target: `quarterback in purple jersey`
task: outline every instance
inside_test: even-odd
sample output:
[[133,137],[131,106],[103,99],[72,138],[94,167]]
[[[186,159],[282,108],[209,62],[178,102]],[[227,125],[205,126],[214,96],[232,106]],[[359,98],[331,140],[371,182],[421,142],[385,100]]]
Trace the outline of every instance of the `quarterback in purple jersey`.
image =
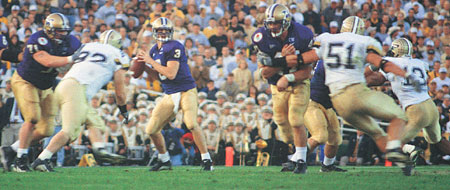
[[267,79],[271,86],[273,104],[274,120],[276,124],[280,127],[284,141],[288,143],[294,143],[296,150],[294,154],[281,171],[292,171],[295,173],[306,173],[307,168],[306,163],[307,141],[306,130],[304,124],[304,115],[309,101],[310,85],[309,79],[311,69],[310,65],[292,68],[287,67],[286,63],[285,56],[291,54],[297,54],[308,51],[313,39],[313,34],[311,30],[304,26],[293,21],[288,8],[280,4],[273,4],[265,11],[265,26],[258,29],[252,36],[253,43],[259,51],[258,56],[259,63],[263,65],[261,72],[262,76]]
[[342,137],[340,131],[338,118],[334,110],[329,96],[330,92],[328,86],[325,85],[325,70],[323,65],[323,61],[319,61],[315,68],[313,78],[311,79],[310,98],[311,99],[305,114],[305,124],[311,136],[308,140],[308,145],[311,150],[315,149],[318,145],[325,144],[325,154],[324,161],[320,170],[322,172],[346,172],[346,170],[336,167],[334,163],[338,148],[342,141]]
[[146,133],[149,134],[159,153],[157,164],[150,169],[150,171],[171,170],[171,165],[170,158],[165,146],[165,142],[161,132],[162,128],[173,118],[180,109],[183,111],[183,116],[184,122],[189,130],[191,130],[196,144],[201,152],[203,170],[209,171],[212,170],[212,162],[205,143],[204,135],[196,120],[198,111],[197,91],[195,82],[192,76],[188,65],[184,47],[179,41],[172,40],[173,31],[173,25],[171,21],[164,16],[155,20],[152,24],[154,38],[157,40],[157,44],[149,51],[141,51],[138,56],[138,61],[143,61],[152,67],[145,66],[145,70],[149,75],[152,80],[160,80],[162,84],[163,89],[166,94],[153,110],[153,114],[146,128]]
[[45,21],[44,30],[39,31],[31,35],[26,44],[22,62],[18,66],[17,71],[12,75],[11,82],[13,91],[24,119],[24,123],[19,132],[19,141],[8,147],[2,147],[0,150],[1,159],[4,164],[5,169],[9,170],[9,165],[17,151],[17,157],[13,170],[17,172],[26,172],[30,171],[28,164],[28,148],[32,141],[37,141],[53,134],[54,126],[54,120],[57,113],[57,107],[53,97],[53,92],[52,87],[58,73],[55,68],[67,65],[66,63],[62,64],[51,64],[41,59],[39,55],[39,51],[45,51],[52,55],[63,56],[69,56],[74,54],[81,45],[80,41],[73,36],[69,35],[70,28],[69,23],[66,17],[59,13],[49,14]]

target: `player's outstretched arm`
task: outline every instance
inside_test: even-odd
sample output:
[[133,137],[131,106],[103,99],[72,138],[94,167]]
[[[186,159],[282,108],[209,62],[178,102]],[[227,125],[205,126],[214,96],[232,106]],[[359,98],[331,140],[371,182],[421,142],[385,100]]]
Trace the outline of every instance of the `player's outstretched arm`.
[[51,67],[49,68],[58,67],[64,66],[68,64],[73,63],[73,57],[71,56],[55,56],[51,55],[45,51],[39,51],[35,53],[34,52],[33,57],[37,62],[46,67]]
[[365,69],[364,75],[366,80],[367,85],[370,86],[379,86],[383,84],[386,80],[386,79],[382,73],[376,71],[372,71],[368,65]]
[[148,51],[141,51],[138,56],[140,60],[141,59],[145,61],[145,62],[150,64],[157,72],[165,76],[170,80],[176,79],[175,78],[176,76],[179,68],[179,64],[181,64],[177,61],[169,61],[167,62],[167,66],[162,66],[162,65],[151,58]]
[[393,63],[388,61],[384,59],[379,55],[375,53],[368,53],[367,58],[366,56],[366,61],[372,64],[376,67],[381,69],[386,72],[392,73],[398,76],[405,77],[407,77],[407,75],[406,71],[405,71]]
[[319,60],[319,56],[317,54],[315,50],[310,50],[306,52],[299,55],[294,54],[288,55],[286,56],[286,60],[287,66],[291,68],[293,67],[300,66],[305,64],[309,64]]
[[13,63],[21,62],[23,58],[23,53],[24,52],[15,50],[7,48],[5,49],[0,50],[0,56],[1,60],[15,62]]

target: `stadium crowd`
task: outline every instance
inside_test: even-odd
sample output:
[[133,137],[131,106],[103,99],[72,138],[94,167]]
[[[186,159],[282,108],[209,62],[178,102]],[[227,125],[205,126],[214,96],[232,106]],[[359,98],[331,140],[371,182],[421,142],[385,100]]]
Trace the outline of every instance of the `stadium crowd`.
[[[51,13],[61,12],[69,19],[72,29],[70,33],[85,43],[97,41],[101,33],[109,29],[114,29],[122,35],[123,50],[132,58],[141,50],[147,50],[155,44],[150,23],[160,17],[167,17],[175,24],[174,38],[185,45],[188,61],[199,92],[199,114],[197,120],[205,132],[207,147],[217,166],[225,163],[225,147],[234,147],[234,164],[238,164],[241,158],[246,165],[255,165],[257,153],[256,140],[265,140],[268,145],[262,151],[271,154],[270,164],[279,165],[285,161],[292,147],[282,142],[277,126],[272,120],[273,113],[270,88],[258,70],[256,51],[252,45],[251,37],[258,27],[264,26],[264,13],[273,0],[198,0],[55,0],[48,1],[39,0],[3,1],[0,10],[0,29],[9,48],[21,50],[31,34],[42,29],[45,17]],[[317,35],[324,32],[337,33],[343,20],[347,17],[354,15],[365,19],[366,34],[378,40],[383,46],[384,55],[393,41],[401,37],[408,37],[414,45],[413,57],[421,59],[429,64],[428,82],[429,92],[440,112],[443,135],[447,138],[450,130],[450,1],[446,0],[380,0],[282,0],[277,2],[288,6],[295,21],[308,27]],[[128,157],[131,164],[146,164],[151,161],[155,151],[148,136],[143,132],[162,91],[159,81],[147,82],[145,74],[135,80],[129,72],[126,76],[127,107],[130,112],[130,122],[124,124],[115,103],[113,85],[108,85],[92,99],[91,104],[103,118],[109,130],[103,133],[111,151]],[[17,107],[13,105],[10,79],[18,63],[3,62],[0,69],[0,113],[1,145],[9,145],[18,139],[17,134],[23,120]],[[199,164],[200,156],[193,142],[193,137],[184,125],[180,113],[175,120],[165,127],[163,132],[173,165]],[[341,164],[382,164],[383,160],[373,141],[361,132],[343,130],[345,142],[339,154]],[[82,154],[89,152],[89,135],[86,131],[72,144],[64,147],[65,153],[58,154],[57,165],[75,165]],[[417,137],[413,143],[431,151],[423,163],[449,163],[450,155],[441,155],[433,146],[429,148],[423,137]],[[375,88],[394,97],[389,85]],[[43,147],[39,145],[36,149],[36,156]],[[313,165],[315,159],[309,159]]]

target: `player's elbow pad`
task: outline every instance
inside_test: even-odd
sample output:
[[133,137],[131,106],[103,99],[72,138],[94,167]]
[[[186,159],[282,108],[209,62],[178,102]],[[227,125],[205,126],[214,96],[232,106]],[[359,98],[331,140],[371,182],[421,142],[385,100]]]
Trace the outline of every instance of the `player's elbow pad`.
[[10,49],[6,49],[2,52],[1,59],[1,60],[10,61],[16,63],[20,62],[18,57],[21,52],[21,51],[14,50]]

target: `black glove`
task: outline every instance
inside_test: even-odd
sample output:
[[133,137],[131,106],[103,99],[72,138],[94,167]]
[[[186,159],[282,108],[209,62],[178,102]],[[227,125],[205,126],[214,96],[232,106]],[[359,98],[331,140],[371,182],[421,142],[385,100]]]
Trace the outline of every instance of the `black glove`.
[[265,66],[273,66],[272,60],[270,56],[267,54],[263,52],[259,51],[257,54],[257,58],[258,62]]
[[124,118],[124,120],[122,121],[124,124],[128,124],[128,122],[129,116],[127,111],[126,104],[124,105],[118,106],[119,109],[121,114]]

